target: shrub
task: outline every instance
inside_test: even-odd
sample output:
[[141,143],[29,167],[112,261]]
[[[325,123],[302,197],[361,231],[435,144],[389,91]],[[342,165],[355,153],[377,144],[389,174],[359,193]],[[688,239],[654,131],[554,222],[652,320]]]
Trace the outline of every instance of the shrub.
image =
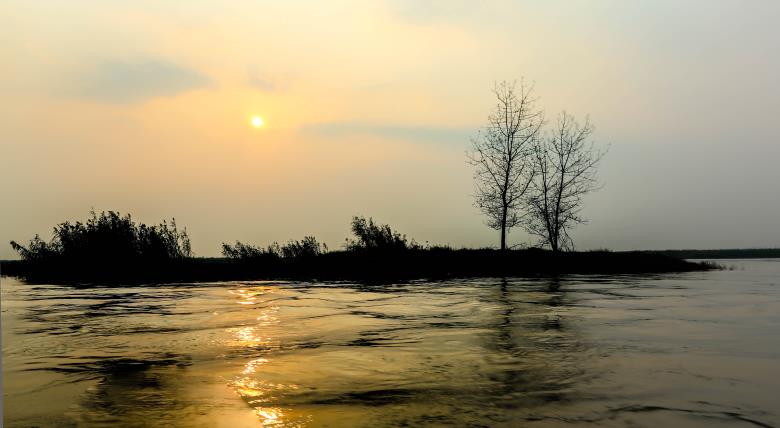
[[281,247],[282,256],[287,259],[295,259],[315,257],[324,253],[327,252],[327,246],[323,243],[317,242],[316,238],[312,236],[306,236],[300,241],[290,241]]
[[394,251],[400,251],[412,249],[418,249],[421,247],[414,240],[408,241],[406,236],[392,230],[389,225],[381,225],[374,223],[372,217],[367,220],[363,217],[354,216],[352,222],[351,229],[356,239],[347,240],[346,247],[349,251],[371,250]]
[[174,218],[169,224],[165,221],[155,226],[148,226],[142,223],[136,224],[129,214],[125,216],[113,211],[103,212],[99,215],[92,211],[91,216],[85,223],[66,221],[55,226],[51,241],[46,242],[37,235],[25,247],[12,240],[11,245],[19,254],[23,260],[38,261],[61,261],[142,260],[167,260],[191,257],[191,245],[186,229],[179,231]]

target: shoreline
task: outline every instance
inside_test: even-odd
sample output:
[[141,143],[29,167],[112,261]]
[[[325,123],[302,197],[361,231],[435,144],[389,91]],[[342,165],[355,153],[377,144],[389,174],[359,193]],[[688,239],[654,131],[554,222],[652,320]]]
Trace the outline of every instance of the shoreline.
[[429,279],[529,276],[543,276],[567,274],[636,274],[687,272],[718,269],[723,267],[711,262],[692,262],[662,254],[647,252],[621,252],[599,251],[553,253],[547,250],[531,249],[502,251],[491,249],[422,249],[393,252],[373,251],[335,251],[315,256],[289,260],[261,258],[240,259],[220,258],[190,258],[161,262],[124,261],[120,262],[62,261],[0,261],[0,275],[17,277],[27,282],[60,284],[89,283],[111,284],[254,280],[300,280],[384,282]]

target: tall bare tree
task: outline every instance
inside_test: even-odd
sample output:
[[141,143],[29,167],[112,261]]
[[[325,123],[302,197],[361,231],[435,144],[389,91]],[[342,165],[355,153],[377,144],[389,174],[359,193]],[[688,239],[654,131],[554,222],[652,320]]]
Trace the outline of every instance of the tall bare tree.
[[472,151],[468,152],[469,163],[475,167],[475,204],[487,217],[486,225],[501,232],[500,245],[502,250],[506,249],[506,239],[508,231],[522,222],[525,197],[534,176],[534,164],[532,156],[535,141],[544,122],[543,112],[535,107],[536,98],[533,97],[533,87],[521,80],[520,84],[504,82],[498,83],[493,87],[497,102],[495,108],[489,116],[487,125],[472,142]]
[[572,116],[563,111],[558,117],[556,127],[551,133],[535,143],[532,157],[536,174],[530,184],[528,203],[529,213],[525,225],[528,232],[540,237],[543,245],[548,245],[554,251],[573,249],[573,243],[570,233],[571,228],[586,221],[580,214],[583,203],[583,196],[599,188],[596,174],[598,165],[605,153],[595,147],[590,138],[594,129],[587,118],[583,125],[579,123]]

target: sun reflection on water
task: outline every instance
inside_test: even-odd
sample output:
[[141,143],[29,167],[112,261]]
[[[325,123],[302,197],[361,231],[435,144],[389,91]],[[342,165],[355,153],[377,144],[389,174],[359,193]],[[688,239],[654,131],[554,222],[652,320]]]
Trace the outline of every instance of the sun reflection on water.
[[284,413],[281,409],[275,408],[260,408],[255,410],[255,412],[261,420],[261,421],[264,426],[268,426],[279,425],[283,419]]
[[265,289],[253,290],[242,288],[235,290],[230,290],[229,293],[233,294],[241,299],[236,303],[243,305],[252,305],[256,303],[256,297],[260,295],[266,294],[269,290]]
[[259,358],[249,362],[245,367],[245,368],[242,373],[248,375],[256,372],[258,366],[259,366],[267,362],[268,360],[264,358]]
[[[279,349],[278,339],[271,336],[269,327],[279,324],[278,306],[262,306],[263,296],[277,292],[277,287],[259,287],[255,288],[242,288],[230,291],[238,300],[238,305],[254,305],[259,313],[256,317],[256,323],[228,329],[234,336],[233,347],[244,349],[251,353],[256,353],[265,356],[258,356],[246,362],[240,374],[234,378],[230,385],[253,410],[260,422],[260,426],[269,427],[302,427],[312,420],[310,415],[290,415],[291,409],[285,409],[272,405],[279,401],[279,393],[299,389],[298,385],[273,383],[260,378],[263,365],[269,363],[268,352],[275,349]],[[246,310],[255,310],[250,307]]]
[[255,409],[255,413],[260,420],[262,426],[269,427],[303,428],[311,421],[311,417],[307,415],[307,416],[294,417],[291,415],[289,410],[276,407],[267,407],[265,408],[259,408]]

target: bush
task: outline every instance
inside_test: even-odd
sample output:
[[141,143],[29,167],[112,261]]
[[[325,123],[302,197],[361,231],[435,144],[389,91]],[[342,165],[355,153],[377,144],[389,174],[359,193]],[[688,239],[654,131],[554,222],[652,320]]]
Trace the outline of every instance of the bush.
[[141,223],[136,225],[129,214],[125,216],[113,211],[102,212],[99,217],[93,210],[89,219],[84,223],[78,221],[74,223],[67,221],[55,226],[51,242],[46,242],[37,235],[25,247],[12,240],[11,245],[19,254],[23,260],[34,261],[59,261],[144,260],[164,260],[179,259],[191,257],[191,247],[189,238],[185,229],[179,232],[174,218],[170,223],[164,222],[156,226],[148,226]]
[[322,244],[318,243],[315,237],[311,236],[306,236],[300,241],[290,241],[281,247],[282,256],[287,259],[295,259],[316,257],[327,252],[327,247],[324,243]]
[[414,240],[408,241],[405,235],[391,229],[389,225],[384,225],[374,224],[372,217],[367,220],[363,217],[354,216],[352,222],[351,229],[356,239],[347,240],[346,248],[350,251],[372,250],[391,251],[401,251],[421,248]]

